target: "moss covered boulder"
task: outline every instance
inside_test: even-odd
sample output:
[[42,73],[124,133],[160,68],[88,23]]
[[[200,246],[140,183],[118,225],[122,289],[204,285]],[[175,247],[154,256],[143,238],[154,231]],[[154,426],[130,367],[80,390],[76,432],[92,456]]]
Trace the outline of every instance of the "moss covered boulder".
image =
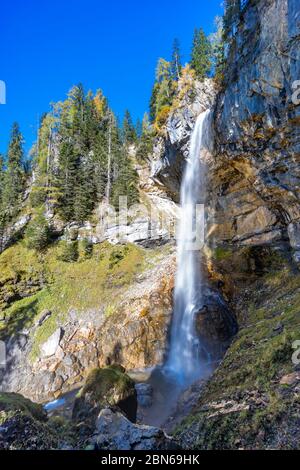
[[74,403],[73,418],[76,421],[94,421],[97,417],[101,409],[108,407],[121,411],[130,421],[135,422],[137,410],[137,398],[134,381],[125,373],[125,368],[118,365],[114,365],[104,368],[97,368],[92,370],[87,377],[84,386],[80,391]]
[[42,405],[35,403],[28,399],[17,393],[6,393],[2,392],[4,393],[0,393],[0,411],[2,415],[6,414],[10,412],[16,412],[16,411],[27,414],[40,421],[47,421],[47,414]]

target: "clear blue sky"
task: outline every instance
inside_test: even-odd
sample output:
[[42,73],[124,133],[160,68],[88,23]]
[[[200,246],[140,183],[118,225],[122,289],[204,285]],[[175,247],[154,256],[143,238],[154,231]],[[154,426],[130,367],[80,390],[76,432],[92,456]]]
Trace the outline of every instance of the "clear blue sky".
[[0,105],[0,153],[6,150],[11,125],[13,121],[18,121],[26,141],[27,151],[36,137],[36,123],[39,115],[48,110],[50,102],[62,100],[72,85],[82,82],[87,90],[101,88],[108,99],[113,109],[121,118],[126,108],[130,110],[134,118],[141,117],[147,108],[155,71],[156,62],[159,57],[169,58],[173,40],[176,36],[180,40],[184,61],[188,61],[194,28],[202,26],[207,33],[212,32],[214,16],[222,14],[222,0],[126,0],[12,0],[2,2],[0,13],[0,80],[6,81],[7,91],[7,105]]

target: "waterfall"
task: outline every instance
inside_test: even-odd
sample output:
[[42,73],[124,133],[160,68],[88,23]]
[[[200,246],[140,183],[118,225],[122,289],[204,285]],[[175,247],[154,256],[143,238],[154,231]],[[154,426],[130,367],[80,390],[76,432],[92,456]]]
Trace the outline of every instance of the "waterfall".
[[181,186],[181,212],[177,237],[177,270],[174,297],[174,307],[171,330],[170,347],[165,369],[175,375],[178,381],[184,384],[190,383],[199,378],[205,366],[201,360],[201,345],[195,331],[195,315],[201,306],[201,250],[204,239],[205,164],[203,157],[205,149],[205,142],[208,137],[209,110],[199,115],[191,138],[189,157],[187,161]]

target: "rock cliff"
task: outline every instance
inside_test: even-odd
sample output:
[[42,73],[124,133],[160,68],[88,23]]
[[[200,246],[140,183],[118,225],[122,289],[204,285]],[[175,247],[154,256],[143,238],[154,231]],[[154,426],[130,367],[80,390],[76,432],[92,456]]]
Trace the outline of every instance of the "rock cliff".
[[229,53],[228,65],[222,90],[214,90],[213,81],[206,82],[196,102],[201,104],[194,115],[192,104],[185,101],[183,108],[169,117],[163,146],[158,142],[157,162],[153,166],[153,177],[159,179],[178,199],[178,182],[187,157],[188,148],[187,143],[196,114],[208,107],[212,108],[212,132],[214,144],[207,159],[206,244],[207,278],[210,288],[216,285],[238,320],[239,331],[223,360],[205,388],[193,413],[177,431],[186,448],[247,448],[298,447],[297,415],[299,408],[299,379],[295,379],[286,391],[283,390],[283,377],[297,377],[297,365],[292,362],[293,344],[300,334],[300,315],[297,307],[300,279],[298,266],[299,256],[299,163],[300,149],[299,104],[295,99],[295,81],[299,79],[299,32],[299,3],[295,0],[254,0],[247,3],[241,16]]

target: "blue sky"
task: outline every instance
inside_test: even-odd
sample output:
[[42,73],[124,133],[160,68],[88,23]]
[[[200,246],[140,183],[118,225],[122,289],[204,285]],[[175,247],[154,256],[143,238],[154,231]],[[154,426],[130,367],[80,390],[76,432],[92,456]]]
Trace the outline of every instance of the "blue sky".
[[6,81],[7,91],[7,105],[0,105],[0,152],[5,152],[12,122],[18,121],[26,141],[25,149],[29,149],[36,136],[36,127],[38,118],[43,112],[49,110],[49,102],[62,100],[72,85],[82,82],[87,90],[101,88],[109,100],[110,105],[121,118],[126,108],[130,110],[134,118],[141,117],[147,108],[154,77],[155,67],[159,57],[169,58],[174,37],[179,37],[184,61],[188,61],[190,52],[194,27],[203,27],[207,33],[211,32],[215,16],[222,13],[222,0],[143,0],[106,0],[12,0],[1,3],[0,20],[0,80]]

